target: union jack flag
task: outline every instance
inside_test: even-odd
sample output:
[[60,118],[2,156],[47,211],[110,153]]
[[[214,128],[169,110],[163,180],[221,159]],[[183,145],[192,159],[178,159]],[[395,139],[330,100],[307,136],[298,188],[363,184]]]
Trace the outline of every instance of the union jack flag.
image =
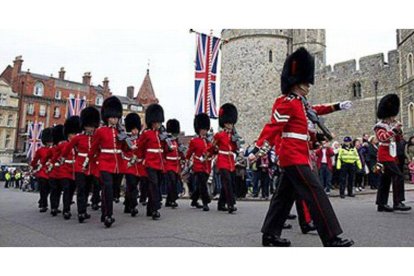
[[28,126],[27,150],[26,155],[29,160],[33,159],[38,148],[42,145],[41,140],[41,135],[43,128],[43,122],[39,122],[35,121],[37,122],[30,122]]
[[86,97],[80,98],[79,93],[76,98],[72,97],[68,99],[68,107],[67,118],[68,118],[72,116],[80,116],[81,111],[86,107],[87,103]]
[[216,118],[218,117],[216,101],[216,85],[217,67],[220,38],[215,37],[204,34],[197,33],[197,47],[196,60],[195,83],[195,114],[206,113],[211,118]]

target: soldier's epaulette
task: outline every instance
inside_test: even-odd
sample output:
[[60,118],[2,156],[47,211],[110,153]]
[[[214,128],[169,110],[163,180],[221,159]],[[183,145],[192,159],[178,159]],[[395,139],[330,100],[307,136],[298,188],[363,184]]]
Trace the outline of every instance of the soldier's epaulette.
[[388,131],[391,130],[391,126],[390,125],[385,123],[381,121],[380,121],[374,125],[373,130],[376,130],[378,128],[382,128]]
[[285,100],[287,101],[291,101],[298,98],[297,96],[293,94],[288,94],[290,95],[285,95]]

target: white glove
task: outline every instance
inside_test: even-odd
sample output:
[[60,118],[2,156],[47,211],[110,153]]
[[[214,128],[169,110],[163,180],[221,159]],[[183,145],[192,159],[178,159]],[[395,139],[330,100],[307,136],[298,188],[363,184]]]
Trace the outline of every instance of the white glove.
[[343,101],[345,102],[340,102],[339,105],[340,109],[343,110],[349,110],[352,106],[352,102],[350,101]]

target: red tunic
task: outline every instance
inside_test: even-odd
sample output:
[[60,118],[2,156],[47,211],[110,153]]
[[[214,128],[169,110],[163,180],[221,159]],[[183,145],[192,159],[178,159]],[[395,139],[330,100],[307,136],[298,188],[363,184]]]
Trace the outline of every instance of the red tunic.
[[389,124],[382,121],[375,125],[374,130],[377,138],[379,142],[378,153],[377,158],[378,162],[395,162],[397,161],[396,157],[392,157],[390,154],[390,150],[389,146],[391,142],[399,142],[402,138],[402,133],[401,135],[397,134],[392,130],[392,126]]
[[224,130],[215,134],[212,146],[210,148],[210,153],[217,153],[217,158],[216,165],[218,169],[225,169],[231,172],[235,171],[235,158],[237,149],[237,145],[231,140],[232,134],[231,132],[225,131]]
[[141,153],[144,160],[143,165],[148,168],[152,168],[152,169],[164,171],[163,154],[163,148],[159,139],[159,132],[156,130],[146,129],[141,135],[138,141],[138,148]]
[[122,159],[122,142],[117,140],[118,130],[114,127],[104,126],[97,129],[92,139],[92,145],[88,155],[90,162],[96,160],[99,164],[99,171],[105,171],[105,172],[118,174],[125,170],[123,167],[124,163]]
[[70,143],[67,141],[63,141],[58,144],[51,160],[52,164],[56,164],[59,162],[63,159],[65,161],[56,169],[58,169],[56,173],[56,179],[68,179],[75,180],[74,173],[75,153],[73,149],[68,151],[69,152],[64,153],[64,151],[65,147]]
[[[124,170],[122,173],[126,174],[130,174],[138,176],[139,174],[138,165],[136,161],[132,166],[128,167],[128,164],[135,155],[135,151],[130,149],[126,143],[124,143],[123,150],[123,160],[124,164],[123,166]],[[139,140],[138,136],[136,139],[132,140],[133,145],[137,146],[138,144],[138,138]]]
[[75,163],[74,168],[76,173],[83,173],[87,175],[91,175],[92,173],[91,169],[93,162],[89,162],[89,163],[85,170],[83,170],[83,165],[92,145],[92,136],[84,134],[85,133],[80,133],[73,137],[66,146],[63,150],[62,155],[67,155],[70,151],[74,149],[76,157],[75,158]]
[[211,170],[211,163],[210,159],[205,159],[204,156],[206,156],[208,149],[211,145],[211,143],[206,140],[206,139],[199,136],[191,139],[188,150],[186,154],[186,159],[189,160],[191,159],[189,158],[193,158],[193,166],[192,168],[193,172],[203,172],[209,174],[210,174]]
[[51,147],[42,147],[37,150],[33,159],[31,162],[31,166],[35,169],[39,166],[41,166],[41,168],[35,175],[36,178],[42,178],[49,179],[49,175],[46,171],[47,168],[46,163],[52,156],[52,152]]
[[49,177],[49,178],[53,179],[57,179],[60,170],[60,166],[55,166],[55,165],[52,161],[54,155],[57,154],[58,146],[59,145],[54,145],[54,146],[50,148],[50,157],[46,164],[47,164],[48,167],[50,163],[51,165],[52,163],[52,168],[50,172],[48,173]]
[[[278,144],[276,139],[280,139],[280,146],[276,150],[279,156],[280,163],[281,167],[285,167],[295,165],[309,165],[310,163],[308,137],[309,137],[308,122],[305,111],[305,107],[300,98],[292,94],[288,95],[283,95],[277,98],[273,106],[271,119],[269,123],[265,125],[255,145],[260,148],[266,140],[271,146]],[[334,105],[330,104],[331,105],[317,105],[312,107],[318,115],[322,115],[330,113],[337,110]]]
[[171,171],[178,173],[182,170],[181,169],[180,161],[183,156],[182,155],[178,150],[178,143],[176,139],[172,140],[172,150],[169,149],[167,144],[163,142],[164,146],[164,158],[165,170],[166,172]]

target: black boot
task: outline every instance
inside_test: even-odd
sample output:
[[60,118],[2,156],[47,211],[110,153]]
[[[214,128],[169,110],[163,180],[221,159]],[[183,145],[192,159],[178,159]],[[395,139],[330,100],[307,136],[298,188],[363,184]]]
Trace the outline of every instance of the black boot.
[[54,216],[56,216],[58,213],[57,209],[52,209],[51,211],[51,215]]
[[100,220],[102,223],[105,222],[105,216],[103,215],[102,214]]
[[191,203],[191,207],[196,207],[194,208],[200,209],[204,207],[196,201],[192,201]]
[[71,213],[69,212],[65,212],[64,211],[63,216],[65,220],[69,220],[71,217]]
[[131,213],[131,210],[127,207],[124,208],[124,213]]
[[293,214],[289,214],[287,218],[288,220],[292,220],[296,219],[297,216]]
[[352,240],[347,239],[343,239],[339,237],[336,237],[331,240],[325,243],[324,246],[327,247],[351,247],[354,243],[354,241]]
[[85,220],[86,219],[90,219],[91,217],[91,215],[87,213],[84,213]]
[[395,210],[402,211],[407,211],[411,210],[411,207],[409,206],[407,206],[403,203],[402,202],[398,203],[399,204],[393,206],[394,211]]
[[301,230],[303,234],[306,234],[312,231],[315,231],[316,230],[316,226],[311,222],[311,223],[304,225],[301,227]]
[[377,211],[380,212],[392,212],[395,210],[388,205],[378,205],[377,207]]
[[131,216],[134,217],[139,213],[139,212],[137,208],[133,208],[130,212]]
[[106,228],[110,228],[111,226],[115,221],[115,219],[109,216],[107,216],[104,221],[104,224]]
[[154,220],[158,220],[160,217],[160,213],[157,211],[153,211],[152,214],[152,219]]
[[85,219],[85,218],[84,214],[78,214],[78,219],[79,223],[83,223]]
[[226,206],[222,205],[223,206],[218,206],[218,211],[224,211],[224,212],[228,211],[228,208]]
[[92,210],[97,211],[95,210],[99,210],[99,205],[97,204],[92,204]]
[[275,235],[271,235],[263,234],[262,239],[262,245],[265,246],[285,247],[289,247],[291,244],[292,243],[288,240]]
[[178,205],[175,201],[171,203],[171,207],[173,208],[177,208],[178,206]]
[[39,211],[42,213],[47,212],[48,208],[46,207],[42,207],[42,209],[41,207]]
[[232,214],[232,213],[237,211],[237,208],[234,206],[230,206],[228,209],[228,213],[231,214]]
[[203,211],[209,211],[210,210],[208,205],[206,204],[204,205],[203,206]]

